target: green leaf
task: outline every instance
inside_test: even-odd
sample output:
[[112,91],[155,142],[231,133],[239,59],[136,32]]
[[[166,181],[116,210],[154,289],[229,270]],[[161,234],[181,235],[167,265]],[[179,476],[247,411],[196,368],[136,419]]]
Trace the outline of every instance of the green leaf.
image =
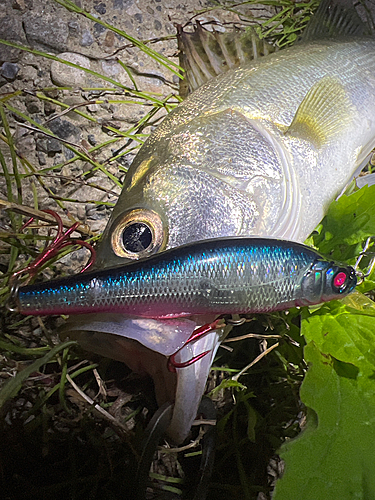
[[301,388],[301,399],[308,408],[308,425],[298,438],[283,445],[281,455],[285,462],[285,474],[276,486],[274,500],[327,500],[346,500],[375,498],[375,385],[375,303],[357,292],[346,301],[329,303],[313,313],[305,312],[301,330],[308,343],[304,350],[309,369]]
[[357,256],[359,252],[358,244],[362,244],[369,236],[375,235],[375,210],[373,209],[375,196],[375,185],[371,186],[365,186],[349,196],[344,195],[330,205],[328,212],[322,223],[323,226],[319,234],[313,234],[314,245],[324,254],[329,255],[336,259],[347,260]]

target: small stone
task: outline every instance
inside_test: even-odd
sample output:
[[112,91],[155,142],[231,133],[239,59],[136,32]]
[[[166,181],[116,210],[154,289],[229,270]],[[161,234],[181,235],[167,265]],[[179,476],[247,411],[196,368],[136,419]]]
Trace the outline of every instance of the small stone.
[[60,142],[56,139],[52,138],[48,138],[46,142],[46,147],[48,155],[49,156],[53,156],[57,153],[63,152],[62,151],[62,146]]
[[44,16],[34,15],[30,15],[26,17],[25,16],[23,24],[28,43],[34,47],[40,47],[44,49],[48,49],[52,48],[62,53],[67,48],[68,30],[67,23],[55,16],[54,17],[46,15]]
[[154,20],[154,26],[156,30],[160,30],[162,29],[162,25],[160,21],[158,20]]
[[72,159],[75,155],[75,153],[70,149],[65,146],[63,146],[62,150],[66,161],[68,161]]
[[102,25],[99,23],[95,23],[94,26],[94,36],[97,38],[101,35],[106,31],[106,28]]
[[50,88],[52,89],[45,90],[44,92],[46,96],[51,98],[53,99],[57,99],[59,96],[59,89],[55,88]]
[[77,218],[82,221],[85,221],[86,217],[86,212],[85,208],[82,204],[78,204],[77,207]]
[[76,141],[78,141],[80,137],[80,129],[68,121],[60,118],[56,118],[49,123],[49,127],[52,132],[58,137],[66,140],[72,137]]
[[[53,162],[54,166],[58,165],[64,162],[64,159],[62,155],[63,154],[57,153],[54,158],[54,160]],[[59,170],[55,170],[56,173]],[[57,191],[55,191],[55,194],[57,194]]]
[[14,142],[17,148],[18,153],[22,155],[28,155],[35,150],[35,142],[34,138],[32,134],[31,135],[29,130],[24,127],[17,125],[16,130],[13,137]]
[[134,16],[135,19],[140,23],[142,23],[143,19],[142,14],[138,13],[137,12]]
[[47,153],[47,139],[45,138],[37,138],[36,141],[36,151],[38,152]]
[[88,219],[93,220],[100,220],[106,217],[106,212],[103,205],[99,205],[94,207],[87,205],[86,206],[86,211]]
[[47,162],[46,159],[46,155],[41,151],[37,151],[37,155],[38,161],[40,166],[45,166]]
[[87,106],[87,109],[92,113],[98,112],[100,108],[98,104],[91,104]]
[[77,37],[81,31],[81,29],[79,25],[80,24],[76,22],[78,21],[69,21],[68,24],[69,34],[72,36]]
[[44,113],[46,116],[50,116],[52,114],[56,111],[56,105],[48,101],[44,101]]
[[[51,80],[57,85],[62,87],[67,86],[78,87],[85,86],[86,74],[84,71],[64,64],[56,61],[53,61],[51,65]],[[79,54],[67,52],[58,55],[60,58],[88,69],[90,69],[91,64],[89,58]]]
[[94,135],[93,134],[89,134],[87,137],[87,139],[90,145],[95,146],[97,142]]
[[113,3],[113,8],[121,10],[129,8],[134,2],[134,0],[114,0]]
[[[21,17],[14,16],[5,16],[1,18],[0,27],[0,38],[9,41],[24,44],[26,44],[26,39],[22,25]],[[0,44],[0,61],[15,62],[19,60],[22,50],[2,44]]]
[[101,63],[101,68],[103,72],[103,74],[112,78],[118,78],[118,77],[122,72],[123,74],[123,68],[115,61],[111,60],[105,61],[107,60],[103,60]]
[[83,31],[83,32],[80,44],[81,46],[86,47],[92,45],[93,42],[94,44],[94,39],[91,34],[88,30]]
[[38,98],[33,96],[27,95],[25,99],[25,102],[27,110],[30,114],[33,114],[38,113],[42,111],[42,103]]
[[1,67],[1,76],[9,81],[13,81],[16,77],[20,69],[18,65],[14,63],[6,62],[5,61]]
[[94,5],[94,9],[100,14],[105,14],[106,12],[106,5],[104,3],[100,3],[96,5]]
[[115,35],[113,31],[107,31],[104,42],[104,46],[110,48],[112,48],[114,45],[115,39]]

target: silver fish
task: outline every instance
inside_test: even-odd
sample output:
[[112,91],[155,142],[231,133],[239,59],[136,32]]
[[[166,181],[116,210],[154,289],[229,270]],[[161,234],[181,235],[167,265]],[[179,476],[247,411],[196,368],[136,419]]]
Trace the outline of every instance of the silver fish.
[[[341,191],[375,146],[375,38],[365,35],[366,29],[352,7],[347,7],[347,2],[324,0],[311,22],[301,43],[231,70],[205,84],[193,93],[169,115],[143,145],[127,174],[123,190],[99,245],[97,267],[104,268],[147,257],[158,252],[188,243],[211,238],[239,236],[269,236],[303,242],[324,216],[329,204]],[[203,390],[212,359],[219,343],[221,332],[214,332],[185,349],[193,351],[189,356],[212,348],[212,355],[179,372],[174,390],[175,408],[169,433],[174,441],[181,442],[187,435]],[[119,359],[118,345],[123,342],[124,360],[135,366],[134,348],[130,357],[127,353],[129,338],[138,339],[139,328],[164,329],[166,325],[155,319],[135,326],[126,316],[113,328],[109,320],[102,317],[96,323],[96,335],[90,337],[90,328],[95,318],[87,316],[71,327],[90,349]],[[143,363],[144,348],[139,348],[138,368],[151,372],[158,393],[165,392],[162,363],[157,362],[151,367],[148,354],[147,362]],[[190,318],[188,329],[203,323],[204,319]]]

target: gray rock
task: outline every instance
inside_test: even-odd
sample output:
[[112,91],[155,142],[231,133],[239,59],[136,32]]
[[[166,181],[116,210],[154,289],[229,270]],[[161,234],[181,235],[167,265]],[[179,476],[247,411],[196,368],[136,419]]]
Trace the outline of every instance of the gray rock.
[[79,23],[75,21],[69,21],[68,24],[69,34],[74,37],[77,37],[80,33],[81,31]]
[[38,113],[42,111],[42,102],[36,97],[29,95],[25,97],[25,101],[26,107],[29,113],[32,114]]
[[87,137],[87,139],[90,145],[95,146],[97,142],[94,135],[93,134],[89,134]]
[[[26,44],[26,40],[23,29],[21,19],[15,16],[6,16],[1,18],[0,27],[0,38],[10,41],[22,44]],[[17,62],[20,58],[22,51],[18,49],[8,46],[0,44],[0,62]]]
[[[56,61],[53,61],[51,65],[51,79],[56,85],[64,87],[65,86],[80,87],[85,86],[86,80],[86,73],[82,70],[72,67]],[[58,54],[60,58],[78,65],[88,69],[90,69],[91,64],[89,58],[79,54],[68,52]]]
[[56,118],[49,123],[49,127],[52,132],[58,137],[66,140],[72,138],[77,141],[79,140],[81,134],[80,129],[68,121],[60,118]]
[[94,8],[99,14],[103,14],[102,15],[106,13],[106,5],[102,2],[94,6]]
[[57,153],[61,153],[62,151],[62,146],[59,140],[52,138],[48,138],[46,142],[46,147],[48,156],[53,156]]
[[91,104],[87,106],[87,108],[91,113],[95,113],[99,111],[100,108],[98,104]]
[[36,151],[38,152],[47,153],[47,140],[44,136],[43,138],[37,138],[36,141]]
[[97,38],[105,32],[107,28],[105,28],[102,24],[98,23],[95,23],[94,26],[94,36]]
[[31,46],[49,50],[53,49],[58,52],[64,52],[67,48],[67,41],[69,33],[67,23],[58,18],[50,16],[41,16],[43,17],[32,15],[34,16],[29,16],[24,19],[24,27],[27,40]]
[[94,44],[94,39],[91,34],[90,31],[86,30],[84,30],[82,34],[81,40],[80,43],[81,46],[86,47],[92,45],[93,42]]
[[44,104],[44,114],[47,116],[49,116],[56,111],[56,105],[48,101],[45,101]]
[[38,161],[40,166],[45,166],[47,162],[46,160],[46,156],[42,151],[38,151],[37,154]]
[[33,5],[33,1],[31,0],[12,0],[12,7],[13,9],[23,11],[27,9],[32,9]]
[[65,146],[63,146],[62,151],[64,155],[65,159],[67,161],[71,159],[75,156],[75,153],[70,149]]
[[1,67],[1,68],[0,72],[2,77],[10,81],[14,80],[16,77],[20,69],[18,65],[14,63],[6,62],[5,61]]
[[[54,157],[53,165],[55,166],[60,164],[64,162],[64,158],[61,153],[57,153]],[[56,169],[53,171],[58,172],[60,171],[60,169]],[[55,189],[54,194],[56,194],[59,192],[56,190]]]
[[129,8],[134,2],[134,0],[113,0],[113,8],[116,9],[123,10]]

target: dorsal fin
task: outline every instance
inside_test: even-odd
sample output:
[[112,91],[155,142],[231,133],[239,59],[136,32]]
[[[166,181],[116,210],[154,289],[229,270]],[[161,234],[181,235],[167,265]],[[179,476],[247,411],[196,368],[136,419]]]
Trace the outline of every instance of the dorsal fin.
[[179,54],[181,67],[186,71],[185,79],[180,84],[180,94],[183,98],[209,80],[239,65],[275,51],[275,47],[260,39],[250,27],[243,31],[239,27],[227,28],[225,32],[209,31],[197,21],[192,32],[186,32],[181,25],[177,25]]
[[356,10],[353,5],[353,0],[322,0],[317,10],[309,22],[301,38],[301,42],[307,42],[319,39],[338,37],[355,37],[362,36],[369,33],[369,28],[360,18]]

